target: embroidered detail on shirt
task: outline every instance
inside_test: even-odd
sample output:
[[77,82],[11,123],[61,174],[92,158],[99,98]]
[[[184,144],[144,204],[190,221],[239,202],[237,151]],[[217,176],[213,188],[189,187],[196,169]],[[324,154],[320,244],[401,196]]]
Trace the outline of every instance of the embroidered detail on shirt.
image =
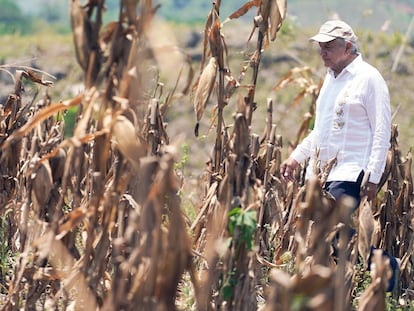
[[347,101],[349,97],[349,92],[352,81],[346,86],[346,88],[343,93],[339,96],[338,100],[336,101],[334,109],[335,113],[333,121],[333,127],[334,129],[339,130],[343,128],[345,124],[344,117],[344,106]]

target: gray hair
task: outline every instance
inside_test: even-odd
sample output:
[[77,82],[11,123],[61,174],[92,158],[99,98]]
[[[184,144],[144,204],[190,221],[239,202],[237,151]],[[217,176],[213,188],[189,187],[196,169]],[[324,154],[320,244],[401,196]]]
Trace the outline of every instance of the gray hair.
[[356,43],[352,41],[346,41],[349,42],[352,44],[352,54],[357,55],[358,53],[358,48]]
[[342,42],[345,46],[346,43],[351,43],[352,45],[352,51],[351,53],[355,55],[358,55],[359,54],[358,49],[356,42],[348,40],[339,37],[335,39],[342,41]]

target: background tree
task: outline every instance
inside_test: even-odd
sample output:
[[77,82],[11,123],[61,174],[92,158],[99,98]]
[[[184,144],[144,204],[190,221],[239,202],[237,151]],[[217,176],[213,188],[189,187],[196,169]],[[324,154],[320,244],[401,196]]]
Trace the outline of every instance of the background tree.
[[31,18],[24,15],[20,8],[14,1],[10,0],[0,0],[0,8],[1,6],[0,15],[0,34],[11,33],[16,33],[25,34],[31,31],[31,27],[29,27],[31,22]]

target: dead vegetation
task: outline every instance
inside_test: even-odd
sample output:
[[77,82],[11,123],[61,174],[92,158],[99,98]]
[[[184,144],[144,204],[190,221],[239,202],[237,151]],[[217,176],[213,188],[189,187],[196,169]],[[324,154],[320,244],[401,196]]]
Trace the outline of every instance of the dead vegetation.
[[[155,48],[149,44],[148,32],[157,10],[150,1],[121,1],[119,20],[103,26],[104,1],[89,1],[83,6],[79,0],[71,0],[71,17],[77,60],[84,73],[85,92],[63,102],[54,102],[46,90],[51,83],[43,79],[44,73],[21,67],[14,75],[15,87],[2,107],[0,117],[1,173],[0,184],[1,232],[4,246],[1,250],[1,310],[175,310],[351,310],[383,310],[387,302],[385,290],[388,283],[389,265],[380,254],[374,253],[375,268],[371,272],[371,284],[365,288],[359,283],[367,267],[358,265],[366,257],[371,243],[401,259],[401,273],[392,297],[409,306],[413,295],[413,235],[411,153],[400,155],[397,126],[393,128],[392,142],[377,201],[373,204],[363,201],[357,215],[351,214],[349,201],[334,202],[321,188],[325,171],[319,172],[321,177],[305,184],[303,169],[297,172],[298,182],[285,184],[278,174],[284,146],[274,121],[272,100],[267,101],[266,130],[261,136],[252,132],[252,117],[257,107],[255,96],[262,55],[277,35],[286,13],[286,0],[249,1],[229,18],[234,19],[253,9],[257,10],[252,33],[246,37],[249,42],[256,37],[255,48],[235,78],[227,63],[228,51],[223,34],[219,0],[213,3],[205,28],[204,49],[199,76],[194,83],[191,60],[181,51],[185,63],[173,87],[166,91],[156,71],[147,70],[157,65],[157,54],[177,51],[174,47]],[[196,216],[192,221],[183,215],[180,193],[185,181],[176,169],[181,137],[169,137],[164,121],[167,110],[187,95],[191,86],[197,124],[203,117],[208,98],[217,102],[211,122],[215,135],[214,149],[206,168]],[[311,78],[309,67],[292,71],[274,90],[282,92],[284,84],[293,82],[303,86],[297,100],[310,95],[309,111],[297,132],[297,143],[309,127],[319,87]],[[25,83],[34,83],[46,89],[44,97],[23,102],[22,91]],[[79,108],[73,136],[65,138],[64,112],[71,107]],[[232,120],[227,121],[224,112],[232,101],[236,102]],[[194,290],[192,303],[183,304],[186,287]],[[359,234],[350,239],[344,233],[351,224]],[[206,130],[197,126],[195,131]]]

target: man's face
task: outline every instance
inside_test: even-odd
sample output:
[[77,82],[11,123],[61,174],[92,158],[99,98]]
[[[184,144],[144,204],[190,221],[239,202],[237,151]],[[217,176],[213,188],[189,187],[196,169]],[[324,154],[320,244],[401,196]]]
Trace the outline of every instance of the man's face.
[[351,54],[351,48],[352,48],[351,44],[341,39],[335,39],[328,42],[319,42],[320,49],[320,53],[321,57],[324,62],[325,66],[330,68],[335,71],[340,69],[341,71]]

